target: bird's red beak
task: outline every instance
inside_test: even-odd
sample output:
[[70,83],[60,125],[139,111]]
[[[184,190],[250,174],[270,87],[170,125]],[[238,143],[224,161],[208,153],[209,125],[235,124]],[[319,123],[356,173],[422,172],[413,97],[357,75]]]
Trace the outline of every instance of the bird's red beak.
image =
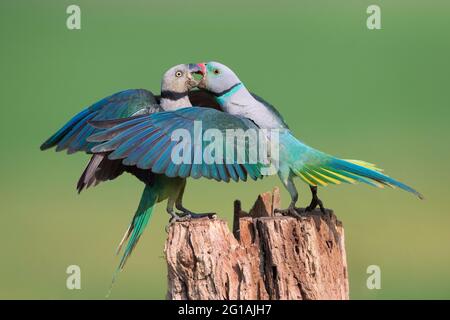
[[201,71],[199,72],[203,75],[207,74],[206,73],[206,67],[205,63],[198,63],[197,65]]

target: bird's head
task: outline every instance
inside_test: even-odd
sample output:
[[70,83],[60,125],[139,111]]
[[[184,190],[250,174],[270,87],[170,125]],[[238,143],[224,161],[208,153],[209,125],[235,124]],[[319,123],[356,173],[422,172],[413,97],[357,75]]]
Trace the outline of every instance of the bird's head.
[[196,73],[201,73],[201,67],[196,64],[181,64],[173,67],[166,71],[162,79],[161,87],[161,91],[168,91],[176,93],[185,93],[197,86],[199,82],[192,75]]
[[203,78],[201,80],[198,84],[198,87],[204,89],[213,93],[214,94],[218,94],[227,90],[240,83],[241,82],[234,72],[229,68],[221,63],[215,62],[210,62],[206,63],[201,63],[197,64],[198,68],[201,70],[197,72],[203,74]]

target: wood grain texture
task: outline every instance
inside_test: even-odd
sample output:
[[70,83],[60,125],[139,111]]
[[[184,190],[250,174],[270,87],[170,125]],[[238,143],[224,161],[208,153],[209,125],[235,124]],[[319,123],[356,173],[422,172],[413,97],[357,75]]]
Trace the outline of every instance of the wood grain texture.
[[170,226],[165,248],[165,252],[168,268],[168,299],[240,299],[244,300],[259,299],[349,299],[349,291],[346,256],[344,241],[344,228],[330,209],[325,216],[320,211],[304,214],[299,218],[279,216],[273,213],[280,203],[279,190],[260,195],[250,211],[251,215],[241,210],[240,203],[235,202],[235,220],[232,233],[225,221],[220,219],[201,219],[175,223]]

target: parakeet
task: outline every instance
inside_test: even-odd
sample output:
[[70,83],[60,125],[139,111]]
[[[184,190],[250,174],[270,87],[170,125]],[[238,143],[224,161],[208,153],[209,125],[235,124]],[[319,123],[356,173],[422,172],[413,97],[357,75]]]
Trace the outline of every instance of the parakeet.
[[[69,154],[79,151],[90,153],[90,149],[97,144],[86,140],[90,135],[104,131],[104,129],[94,127],[91,123],[107,120],[113,122],[121,119],[160,112],[176,110],[182,108],[191,107],[190,99],[197,101],[208,101],[208,97],[200,91],[189,91],[196,86],[197,82],[192,76],[192,72],[197,72],[199,67],[195,64],[185,64],[175,66],[166,71],[161,81],[161,96],[156,96],[150,91],[143,89],[135,89],[127,90],[114,94],[95,103],[78,114],[40,146],[42,151],[56,146],[56,151],[67,150]],[[120,160],[110,159],[102,153],[97,153],[92,156],[78,183],[77,188],[79,192],[92,185],[96,185],[102,181],[115,179],[124,172],[128,172],[134,175],[146,185],[135,215],[118,248],[118,253],[124,242],[129,239],[127,246],[119,267],[122,269],[143,231],[152,213],[155,204],[168,198],[167,211],[175,219],[179,219],[179,214],[175,213],[174,206],[186,216],[199,217],[212,214],[194,214],[182,205],[182,199],[187,180],[183,178],[171,178],[134,167],[124,166]],[[207,103],[214,106],[214,100]],[[116,154],[122,151],[126,154],[126,150],[119,150]]]
[[[227,145],[222,145],[222,151],[214,154],[217,160],[209,164],[203,160],[196,164],[196,149],[201,143],[200,149],[204,150],[205,146],[203,139],[199,144],[194,141],[187,142],[183,139],[173,139],[173,133],[178,130],[184,129],[189,137],[202,136],[211,129],[223,134],[230,129],[242,130],[257,129],[254,123],[246,118],[238,117],[210,108],[190,107],[168,112],[161,112],[148,115],[143,115],[119,121],[102,121],[93,124],[110,128],[89,137],[88,141],[99,143],[90,150],[96,154],[105,154],[110,160],[121,160],[123,165],[158,177],[164,181],[164,187],[171,181],[183,180],[189,177],[197,179],[201,177],[228,182],[232,180],[237,181],[241,180],[246,181],[248,177],[255,180],[262,178],[265,164],[260,162],[251,163],[229,162],[226,156]],[[132,225],[121,243],[133,233],[127,245],[127,251],[131,243],[135,243],[133,235],[140,236],[148,220],[148,216],[142,216],[136,215]],[[155,184],[153,188],[147,192],[153,198],[143,197],[141,203],[144,208],[148,207],[148,201],[153,204],[165,196],[159,184]],[[173,156],[179,146],[184,144],[188,147],[182,157],[189,160],[177,163],[173,160]],[[234,154],[238,153],[239,144],[234,144]],[[171,223],[180,219],[174,214]],[[139,226],[139,233],[135,233],[135,225]],[[192,214],[188,218],[198,217]],[[200,122],[202,127],[197,127]]]
[[[323,205],[317,194],[317,187],[333,184],[363,182],[367,184],[381,188],[385,186],[399,187],[423,199],[421,194],[412,188],[384,174],[374,165],[365,161],[340,159],[310,147],[295,138],[278,111],[270,104],[250,93],[232,70],[222,64],[215,62],[204,64],[199,64],[200,72],[204,75],[198,86],[211,93],[226,114],[232,115],[241,121],[250,121],[257,129],[276,130],[279,134],[279,148],[277,173],[281,181],[291,196],[291,202],[288,208],[278,212],[299,217],[300,209],[295,207],[299,195],[292,179],[298,177],[310,186],[313,196],[312,200],[307,210],[314,210],[318,205],[324,214],[325,212]],[[192,123],[196,121],[206,123],[208,128],[220,127],[223,132],[229,125],[217,111],[194,108],[188,110],[182,109],[173,113],[169,113],[146,116],[141,119],[132,121],[126,120],[119,125],[112,128],[97,137],[96,142],[107,141],[91,150],[95,152],[113,152],[110,156],[116,159],[123,159],[122,164],[171,176],[213,177],[207,165],[189,167],[174,165],[169,159],[170,150],[178,143],[175,141],[165,142],[163,150],[154,147],[151,142],[153,138],[151,131],[157,128],[164,128],[164,134],[167,138],[175,127],[192,127]],[[141,126],[147,127],[147,136],[141,142],[140,146],[133,145],[134,150],[131,154],[115,156],[116,150],[128,145],[133,141]],[[228,172],[234,174],[234,178],[239,178],[238,172],[232,164]],[[155,162],[155,151],[159,155],[165,155]],[[214,117],[207,113],[217,113]],[[123,134],[124,130],[128,135]]]
[[333,184],[363,182],[381,188],[385,186],[398,187],[412,193],[422,199],[422,195],[412,188],[382,173],[380,169],[368,162],[357,160],[343,160],[315,149],[303,143],[294,136],[277,110],[271,105],[254,97],[230,68],[218,62],[199,63],[204,75],[198,87],[208,91],[213,94],[224,112],[241,117],[246,117],[255,123],[259,128],[280,130],[279,143],[279,164],[278,175],[283,184],[289,192],[291,197],[291,202],[288,208],[279,212],[286,214],[298,215],[299,211],[295,206],[298,199],[298,193],[293,181],[293,177],[298,177],[310,186],[313,196],[312,201],[306,210],[313,210],[319,205],[321,210],[325,213],[322,202],[317,195],[317,187]]

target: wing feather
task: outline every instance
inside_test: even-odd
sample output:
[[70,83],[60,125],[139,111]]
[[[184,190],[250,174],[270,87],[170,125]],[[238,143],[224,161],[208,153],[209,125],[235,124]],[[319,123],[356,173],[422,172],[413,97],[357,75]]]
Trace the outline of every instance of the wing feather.
[[[228,129],[240,129],[245,130],[252,129],[259,130],[253,123],[245,119],[211,109],[194,107],[168,112],[162,112],[122,122],[89,139],[96,140],[106,140],[92,149],[93,153],[110,152],[109,159],[122,159],[122,163],[127,166],[135,166],[141,169],[150,170],[154,173],[165,174],[170,177],[189,177],[198,178],[203,177],[227,182],[231,180],[238,181],[247,179],[247,175],[256,180],[262,177],[261,170],[263,163],[250,164],[246,163],[238,163],[235,159],[233,163],[226,163],[225,152],[223,158],[213,163],[204,161],[202,153],[202,163],[193,163],[196,141],[188,141],[183,145],[187,148],[182,151],[188,153],[181,158],[189,161],[177,164],[172,161],[172,154],[175,148],[182,140],[173,139],[173,131],[183,129],[193,137],[198,124],[201,124],[202,136],[207,129],[217,129],[223,133]],[[202,147],[206,146],[208,142],[202,141]],[[102,126],[102,122],[98,122],[98,126]]]
[[41,150],[45,150],[56,146],[56,151],[67,150],[68,153],[73,153],[79,151],[89,152],[94,145],[91,141],[86,141],[90,135],[103,131],[94,127],[89,123],[93,122],[113,120],[130,117],[137,113],[145,111],[147,113],[155,112],[161,110],[153,93],[144,89],[131,89],[116,93],[101,100],[93,104],[82,111],[69,120],[65,125],[49,138],[41,145]]

